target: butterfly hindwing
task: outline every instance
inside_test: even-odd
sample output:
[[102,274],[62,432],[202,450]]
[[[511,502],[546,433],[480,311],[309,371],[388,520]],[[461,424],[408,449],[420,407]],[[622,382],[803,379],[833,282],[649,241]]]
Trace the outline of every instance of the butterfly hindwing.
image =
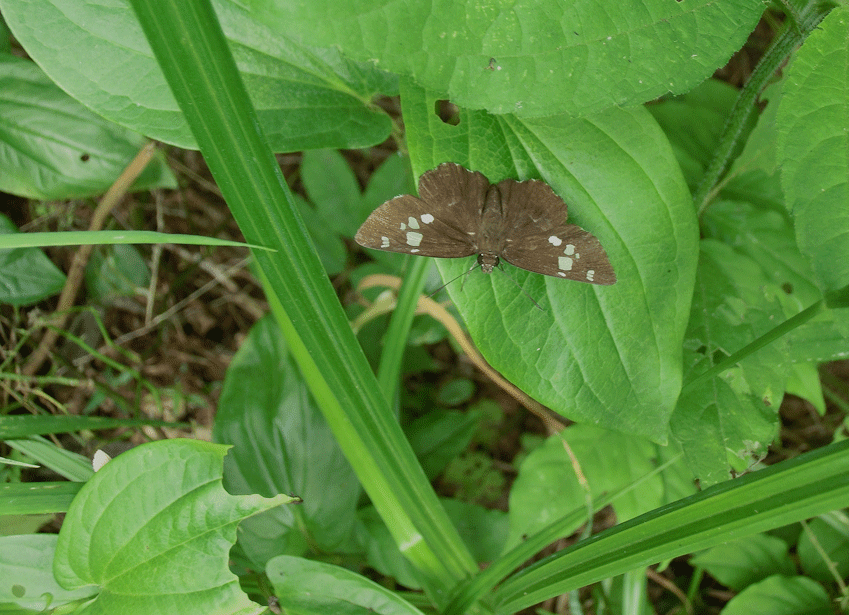
[[603,248],[597,238],[577,225],[566,224],[567,206],[546,183],[534,180],[520,182],[505,180],[498,184],[505,216],[506,242],[500,257],[517,267],[541,274],[595,284],[608,285],[616,282],[616,275]]

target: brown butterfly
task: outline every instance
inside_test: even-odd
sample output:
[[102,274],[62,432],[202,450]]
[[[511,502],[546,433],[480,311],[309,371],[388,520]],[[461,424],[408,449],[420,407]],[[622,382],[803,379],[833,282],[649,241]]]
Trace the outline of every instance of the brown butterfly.
[[455,163],[444,163],[422,175],[418,186],[419,198],[409,195],[395,197],[377,208],[361,226],[355,237],[358,244],[372,249],[442,258],[459,258],[476,254],[483,273],[491,273],[502,259],[515,266],[536,273],[601,285],[615,284],[616,276],[605,251],[596,237],[576,225],[566,224],[567,206],[546,183],[536,180],[519,181],[507,179],[493,185],[481,172],[472,172]]

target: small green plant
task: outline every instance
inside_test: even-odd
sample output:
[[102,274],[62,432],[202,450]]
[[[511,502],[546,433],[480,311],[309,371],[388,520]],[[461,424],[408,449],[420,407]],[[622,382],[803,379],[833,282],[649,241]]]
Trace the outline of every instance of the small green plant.
[[[110,6],[48,0],[0,1],[4,19],[35,64],[4,54],[4,91],[52,104],[26,112],[58,124],[28,142],[20,120],[0,145],[14,162],[0,177],[0,188],[33,198],[96,194],[111,183],[141,135],[201,151],[249,245],[273,315],[256,323],[227,373],[213,432],[214,441],[233,446],[221,465],[224,447],[184,441],[148,444],[113,460],[94,476],[75,456],[65,474],[85,483],[42,506],[13,507],[23,489],[0,501],[4,513],[69,511],[57,542],[31,536],[4,543],[2,565],[11,570],[0,600],[20,608],[80,608],[80,612],[258,612],[225,565],[229,551],[243,588],[253,596],[272,596],[286,612],[335,612],[345,605],[382,613],[511,613],[601,580],[623,574],[616,608],[629,613],[645,603],[645,566],[844,508],[849,502],[849,446],[844,441],[762,470],[758,465],[779,431],[778,407],[786,390],[821,400],[815,364],[845,356],[849,280],[847,19],[846,7],[786,1],[787,18],[742,91],[707,79],[740,47],[761,17],[763,5],[748,0],[577,4],[556,0],[510,4],[341,2],[337,0],[252,4],[135,0]],[[511,277],[473,275],[446,288],[473,341],[490,364],[525,393],[576,424],[529,450],[516,472],[508,513],[483,508],[490,472],[471,455],[456,461],[484,414],[448,411],[402,424],[395,405],[405,349],[430,263],[385,254],[351,272],[355,281],[376,270],[405,275],[385,332],[353,309],[346,313],[325,274],[344,268],[343,244],[376,205],[412,187],[399,158],[385,162],[362,193],[334,149],[369,147],[393,135],[416,176],[448,160],[498,179],[542,178],[569,204],[569,218],[599,237],[617,273],[616,286],[590,287],[510,268]],[[515,572],[549,544],[570,534],[610,503],[620,524]],[[293,199],[272,152],[307,150],[301,176],[311,204]],[[39,431],[0,421],[3,437],[43,462],[54,450],[24,438]],[[466,499],[439,500],[429,480],[450,468],[457,481]],[[23,306],[56,291],[56,273],[41,284],[3,302]],[[339,565],[377,570],[412,591],[390,591]],[[403,397],[425,417],[441,399],[435,393]],[[375,102],[400,93],[402,126]],[[138,186],[169,185],[168,171],[155,164]],[[62,137],[94,120],[102,131],[72,143]],[[464,272],[469,261],[438,263],[445,280]],[[417,340],[443,336],[443,329],[417,323]],[[447,100],[458,108],[448,123],[437,113]],[[280,493],[298,495],[304,504],[282,506]],[[464,386],[452,385],[441,392],[447,402]],[[420,434],[439,434],[438,447]]]

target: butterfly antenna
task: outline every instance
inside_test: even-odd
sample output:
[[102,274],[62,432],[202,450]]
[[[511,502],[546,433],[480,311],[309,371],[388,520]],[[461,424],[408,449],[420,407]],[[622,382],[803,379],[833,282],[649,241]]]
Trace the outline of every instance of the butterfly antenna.
[[509,278],[522,292],[534,305],[537,308],[541,311],[546,312],[533,298],[503,267],[503,266],[500,262],[497,268]]
[[441,290],[445,288],[449,284],[453,282],[462,277],[467,276],[469,273],[480,266],[477,263],[465,272],[446,282],[431,293],[427,297],[428,299],[432,297]]

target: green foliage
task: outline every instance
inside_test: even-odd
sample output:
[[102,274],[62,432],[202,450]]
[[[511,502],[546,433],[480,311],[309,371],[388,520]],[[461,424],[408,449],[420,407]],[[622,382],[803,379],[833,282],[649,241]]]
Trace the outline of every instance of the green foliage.
[[[0,114],[6,121],[0,141],[0,157],[3,161],[3,172],[0,176],[0,190],[30,198],[55,199],[90,196],[104,193],[147,140],[143,136],[100,117],[69,96],[33,63],[6,53],[0,53]],[[158,187],[176,188],[176,180],[160,155],[133,184],[134,191]]]
[[847,529],[845,516],[830,514],[812,520],[798,537],[796,545],[801,566],[807,576],[799,576],[796,565],[788,552],[790,545],[781,538],[764,534],[719,545],[692,558],[691,563],[704,569],[720,582],[737,592],[722,611],[723,615],[750,613],[811,613],[827,615],[833,612],[829,596],[834,582],[846,576]]
[[[44,253],[36,248],[19,248],[0,251],[0,302],[9,305],[20,306],[31,305],[60,291],[65,281],[65,276]],[[0,234],[17,233],[15,226],[6,216],[0,215]]]
[[[703,82],[741,46],[761,14],[760,2],[589,2],[445,3],[315,0],[239,5],[221,0],[214,16],[202,2],[88,4],[63,0],[0,0],[12,32],[52,82],[30,63],[6,56],[5,92],[20,94],[44,126],[35,145],[22,143],[22,131],[4,133],[0,143],[17,161],[1,188],[32,197],[76,196],[102,192],[141,143],[126,130],[202,151],[248,243],[268,248],[254,253],[279,330],[269,319],[258,322],[228,372],[214,429],[215,439],[235,445],[226,462],[226,483],[234,492],[301,495],[304,506],[272,508],[273,501],[227,494],[221,487],[221,446],[170,441],[141,447],[112,461],[82,487],[65,520],[52,563],[61,586],[97,597],[80,612],[255,612],[225,565],[240,519],[266,510],[242,524],[238,553],[253,571],[264,572],[285,609],[416,613],[411,602],[344,569],[311,559],[332,557],[393,576],[442,613],[511,612],[608,577],[630,573],[619,591],[635,591],[633,569],[836,509],[846,503],[849,447],[845,442],[729,482],[730,472],[754,468],[778,433],[777,411],[795,364],[808,366],[801,389],[821,398],[809,367],[845,355],[849,246],[847,202],[847,10],[838,6],[821,23],[823,4],[794,5],[794,17],[739,95],[721,83]],[[439,475],[464,500],[493,500],[502,491],[488,451],[461,452],[469,442],[486,443],[476,432],[483,413],[434,412],[431,401],[464,402],[471,394],[463,381],[401,397],[383,375],[398,374],[426,264],[385,254],[376,256],[382,271],[405,272],[418,286],[402,291],[394,322],[361,331],[369,358],[395,357],[375,380],[325,273],[344,270],[343,244],[371,209],[390,196],[411,191],[406,161],[390,157],[362,190],[341,156],[329,150],[305,154],[301,178],[311,203],[292,200],[270,152],[370,146],[386,139],[394,124],[373,99],[400,92],[409,163],[416,175],[450,159],[494,179],[543,178],[569,205],[569,218],[600,237],[620,280],[609,288],[573,284],[506,267],[521,289],[503,275],[472,275],[447,289],[477,346],[492,365],[529,395],[578,424],[527,453],[516,477],[507,516],[463,502],[438,500],[428,481]],[[718,552],[703,562],[739,592],[724,612],[826,612],[829,597],[816,581],[792,575],[783,552],[767,539],[745,553]],[[549,542],[565,537],[610,502],[622,525],[512,574]],[[844,529],[816,522],[798,547],[805,572],[822,580],[821,549],[838,559],[845,550]],[[9,293],[4,302],[20,306],[49,295],[58,286],[35,260],[4,276],[27,292]],[[18,434],[13,445],[83,481],[91,473]],[[763,85],[789,55],[792,60],[755,125],[755,101]],[[446,98],[459,105],[459,124],[445,124],[433,111]],[[403,433],[394,406],[398,398],[421,414]],[[10,591],[1,599],[31,609],[40,580],[24,593]],[[469,269],[470,260],[438,264],[446,280]],[[806,324],[791,320],[820,304],[830,306]],[[784,339],[740,354],[777,330]],[[144,186],[169,185],[161,167]],[[433,340],[435,329],[418,327],[416,341]],[[93,117],[66,93],[122,128]],[[693,475],[708,489],[690,497]],[[23,161],[34,151],[53,163]],[[80,136],[64,147],[59,134]],[[79,600],[50,587],[59,600]],[[767,574],[749,575],[756,562]]]

